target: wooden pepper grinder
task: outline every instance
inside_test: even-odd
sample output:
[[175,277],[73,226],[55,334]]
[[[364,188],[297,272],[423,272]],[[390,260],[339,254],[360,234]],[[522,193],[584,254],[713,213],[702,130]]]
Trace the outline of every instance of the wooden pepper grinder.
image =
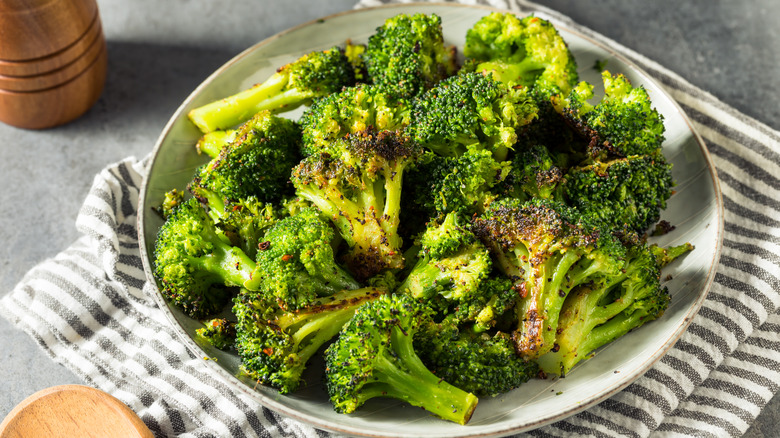
[[107,52],[96,0],[0,0],[0,121],[16,127],[31,129],[49,128],[69,122],[84,114],[96,101],[102,92],[105,81],[107,66]]

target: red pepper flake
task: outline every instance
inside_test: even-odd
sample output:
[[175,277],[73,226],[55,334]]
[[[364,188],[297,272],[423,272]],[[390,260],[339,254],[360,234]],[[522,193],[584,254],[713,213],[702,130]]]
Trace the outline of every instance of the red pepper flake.
[[286,254],[282,256],[282,260],[286,262],[292,259],[293,257],[292,255]]
[[265,348],[262,350],[264,354],[268,355],[266,356],[271,356],[273,353],[273,348],[267,347],[269,348]]

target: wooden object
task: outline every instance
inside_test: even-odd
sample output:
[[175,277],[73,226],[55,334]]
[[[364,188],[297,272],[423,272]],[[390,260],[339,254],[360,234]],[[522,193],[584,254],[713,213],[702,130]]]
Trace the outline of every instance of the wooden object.
[[107,53],[96,0],[1,0],[0,5],[0,121],[18,127],[30,129],[43,129],[63,124],[73,120],[85,113],[98,99],[104,87],[107,67]]
[[153,434],[133,411],[116,398],[102,391],[82,385],[62,385],[42,390],[30,396],[13,409],[0,425],[0,438],[29,438],[36,437],[59,438],[71,437],[96,438],[153,438]]

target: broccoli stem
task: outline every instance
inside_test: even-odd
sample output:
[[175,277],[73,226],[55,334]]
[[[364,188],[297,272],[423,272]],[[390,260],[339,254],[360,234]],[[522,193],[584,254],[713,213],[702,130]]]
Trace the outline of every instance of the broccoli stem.
[[432,297],[436,292],[437,286],[441,286],[443,281],[449,282],[449,276],[434,264],[423,258],[415,264],[412,270],[397,290],[404,293],[407,291],[414,297],[428,299]]
[[351,306],[346,306],[341,308],[312,314],[306,314],[297,321],[293,321],[292,338],[298,350],[297,356],[305,363],[318,351],[321,346],[338,334],[341,329],[355,313],[355,308]]
[[225,284],[231,286],[241,286],[252,278],[256,266],[255,262],[251,259],[242,251],[222,241],[218,237],[213,240],[213,251],[209,255],[192,260],[194,266],[200,265],[205,271],[210,272],[222,279]]
[[220,153],[223,147],[235,140],[238,130],[216,130],[204,134],[199,140],[196,145],[197,151],[206,155],[211,158],[217,157]]
[[474,395],[457,388],[442,380],[425,367],[413,348],[412,337],[398,328],[394,328],[391,336],[392,350],[396,356],[383,355],[376,360],[374,377],[376,381],[366,385],[360,393],[361,403],[376,396],[385,396],[402,400],[414,406],[421,407],[442,418],[463,425],[469,421],[478,402],[478,398]]
[[215,101],[194,109],[187,114],[190,120],[204,133],[222,129],[227,129],[237,125],[247,120],[257,113],[263,110],[269,110],[276,113],[281,109],[292,109],[302,104],[309,97],[309,93],[302,93],[296,89],[284,90],[290,79],[289,73],[283,73],[277,72],[263,82],[231,96]]

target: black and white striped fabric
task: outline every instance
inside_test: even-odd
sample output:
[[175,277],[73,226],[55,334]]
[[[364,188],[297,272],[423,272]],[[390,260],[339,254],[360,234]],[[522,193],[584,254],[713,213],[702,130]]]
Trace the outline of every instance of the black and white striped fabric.
[[[720,177],[725,203],[725,235],[722,256],[708,299],[681,340],[653,368],[620,393],[579,414],[528,433],[535,436],[634,436],[742,436],[768,400],[780,390],[780,157],[780,134],[732,109],[653,62],[577,25],[560,14],[523,1],[495,1],[479,2],[523,14],[539,10],[621,53],[652,75],[682,105],[711,151]],[[67,366],[89,384],[113,394],[136,411],[158,437],[246,437],[324,436],[328,434],[264,409],[242,394],[236,394],[206,371],[202,358],[195,356],[182,345],[153,299],[142,269],[136,230],[136,209],[146,161],[131,158],[108,167],[97,176],[76,223],[83,236],[66,250],[32,270],[11,293],[0,299],[0,313],[32,336],[54,360]],[[376,0],[364,0],[359,7],[384,3]]]

